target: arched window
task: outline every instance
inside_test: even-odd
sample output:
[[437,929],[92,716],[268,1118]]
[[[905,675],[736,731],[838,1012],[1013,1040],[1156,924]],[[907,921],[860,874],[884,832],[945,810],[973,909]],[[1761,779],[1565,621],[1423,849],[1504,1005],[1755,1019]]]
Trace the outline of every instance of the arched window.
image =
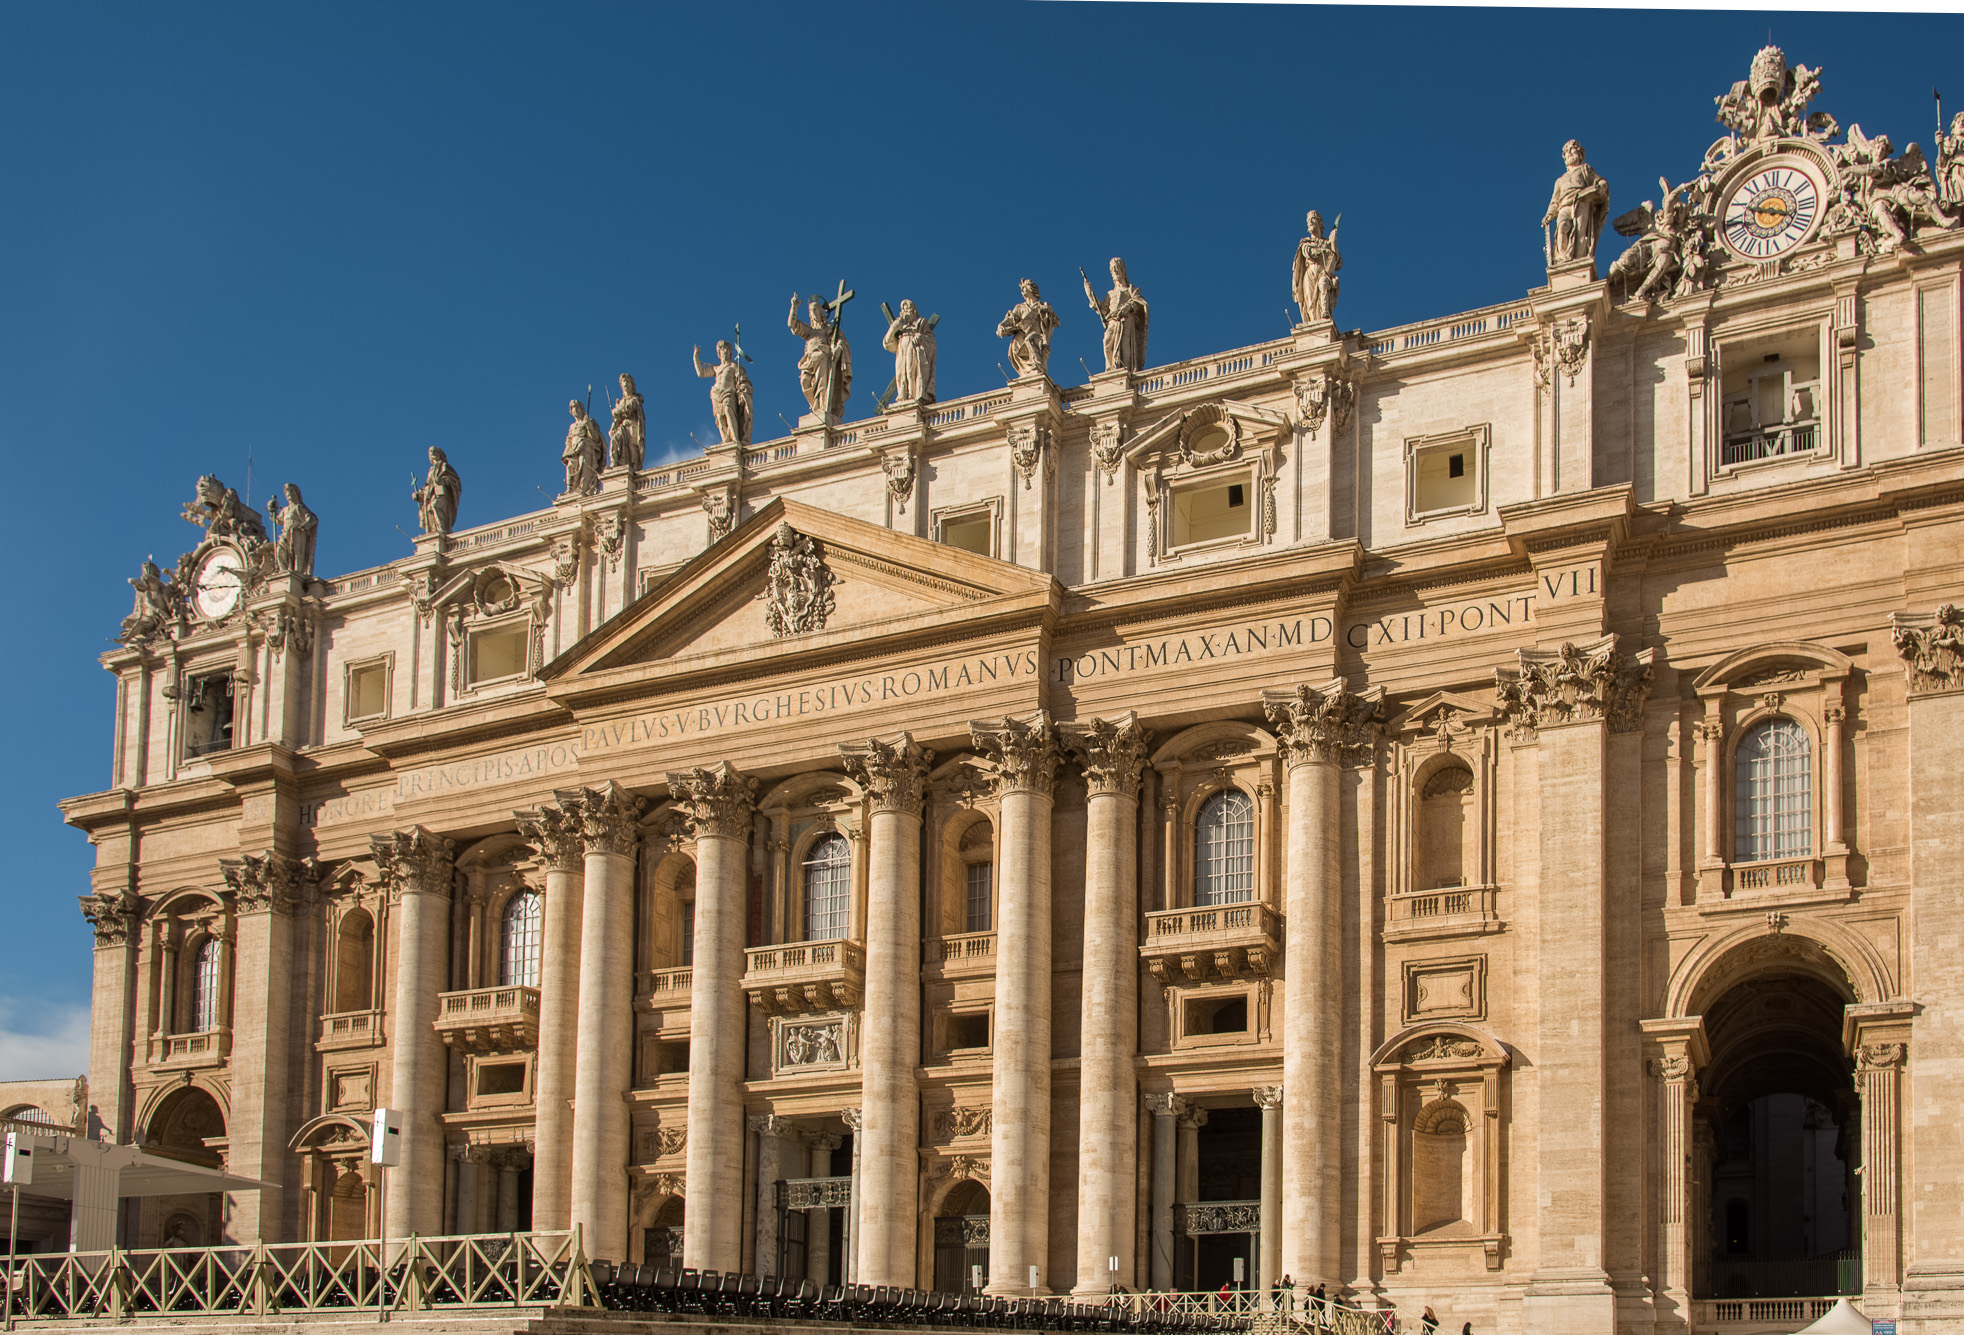
[[1740,741],[1735,760],[1735,860],[1742,862],[1807,856],[1811,851],[1811,788],[1809,739],[1800,725],[1789,719],[1773,718],[1753,726]]
[[845,936],[849,925],[850,853],[847,841],[839,834],[827,834],[812,845],[803,865],[804,895],[804,940],[837,940]]
[[499,986],[538,986],[539,973],[542,905],[537,892],[527,889],[514,894],[506,904],[501,917],[501,938]]
[[217,937],[207,937],[198,948],[193,961],[189,1032],[199,1033],[218,1028],[218,1006],[220,975],[220,943]]
[[1245,792],[1230,788],[1211,796],[1202,806],[1195,821],[1194,850],[1193,904],[1197,907],[1246,902],[1253,898],[1254,872],[1253,833],[1253,802]]
[[1413,888],[1430,889],[1467,885],[1469,871],[1477,865],[1477,846],[1471,837],[1478,827],[1473,817],[1474,776],[1468,766],[1449,765],[1434,772],[1420,789],[1417,850],[1420,864]]
[[1423,1232],[1471,1217],[1467,1196],[1471,1178],[1469,1155],[1469,1122],[1464,1108],[1452,1100],[1440,1100],[1422,1109],[1414,1125],[1412,1156],[1413,1190],[1413,1230]]

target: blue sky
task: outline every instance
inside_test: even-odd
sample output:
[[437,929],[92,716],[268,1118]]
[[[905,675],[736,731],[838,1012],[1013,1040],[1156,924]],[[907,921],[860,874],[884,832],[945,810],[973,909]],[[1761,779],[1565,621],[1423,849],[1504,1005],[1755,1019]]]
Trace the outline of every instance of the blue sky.
[[1613,214],[1692,174],[1718,128],[1712,106],[1769,37],[1825,74],[1817,109],[1928,147],[1936,85],[1964,110],[1964,18],[1937,16],[1156,5],[100,5],[12,3],[0,20],[0,437],[19,495],[4,531],[12,610],[0,692],[11,710],[3,805],[11,857],[0,887],[0,1078],[73,1074],[83,1064],[90,938],[75,908],[93,853],[52,804],[107,783],[113,684],[93,663],[131,604],[127,579],[147,552],[168,565],[196,536],[176,515],[201,471],[243,488],[249,450],[254,503],[294,480],[320,516],[319,570],[330,575],[407,555],[415,518],[404,481],[437,443],[465,476],[464,525],[534,508],[559,483],[565,400],[631,370],[647,399],[652,458],[715,435],[688,352],[744,325],[762,439],[802,410],[784,315],[790,295],[846,281],[860,292],[846,322],[861,351],[856,417],[887,378],[874,327],[880,300],[941,312],[939,388],[944,399],[999,384],[994,324],[1030,275],[1064,317],[1051,368],[1062,382],[1099,363],[1097,330],[1072,279],[1118,253],[1152,304],[1151,363],[1173,361],[1286,333],[1289,259],[1307,207],[1343,216],[1341,326],[1372,330],[1514,298],[1541,280],[1539,218],[1571,135],[1611,183]]

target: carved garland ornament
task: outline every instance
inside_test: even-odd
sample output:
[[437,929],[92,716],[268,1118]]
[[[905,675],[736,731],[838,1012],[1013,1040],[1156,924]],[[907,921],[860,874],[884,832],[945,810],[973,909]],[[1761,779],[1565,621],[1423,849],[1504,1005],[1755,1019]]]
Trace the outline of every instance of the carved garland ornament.
[[1496,669],[1496,704],[1513,721],[1516,736],[1530,736],[1545,726],[1604,719],[1613,733],[1633,732],[1640,726],[1642,710],[1651,688],[1653,673],[1650,649],[1630,658],[1617,651],[1614,633],[1584,647],[1568,643],[1553,651],[1518,649],[1519,667]]
[[780,638],[822,630],[835,607],[833,588],[837,581],[825,560],[818,540],[796,532],[788,523],[779,523],[772,539],[765,593],[767,623],[773,636]]
[[1905,661],[1910,691],[1912,695],[1954,690],[1964,686],[1964,610],[1945,602],[1932,613],[1892,613],[1891,634],[1898,653]]
[[984,753],[995,781],[998,794],[1021,790],[1049,796],[1054,791],[1055,775],[1060,756],[1048,712],[1040,709],[1029,721],[1006,717],[995,723],[970,723],[971,734],[975,747]]
[[911,449],[881,455],[881,461],[888,491],[896,503],[898,513],[904,515],[908,498],[913,494],[915,482],[915,463]]
[[1319,689],[1302,683],[1292,690],[1264,690],[1263,705],[1267,719],[1277,731],[1285,763],[1364,763],[1373,759],[1384,730],[1382,708],[1383,688],[1375,687],[1360,695],[1349,692],[1346,678],[1338,677]]
[[848,773],[866,790],[876,810],[916,812],[921,808],[933,753],[918,746],[908,733],[903,732],[893,744],[872,740],[862,745],[841,745],[839,749],[845,761]]
[[1116,422],[1107,422],[1094,427],[1091,434],[1091,446],[1096,465],[1105,476],[1107,486],[1112,485],[1123,458],[1121,425]]
[[743,775],[726,761],[711,769],[697,767],[683,773],[670,773],[665,777],[694,837],[748,838],[755,807],[756,780]]
[[938,1112],[934,1121],[935,1139],[940,1142],[947,1142],[957,1138],[985,1135],[992,1131],[992,1109],[987,1106],[959,1106]]
[[1093,793],[1116,793],[1128,797],[1137,796],[1151,735],[1139,722],[1136,713],[1129,711],[1115,720],[1093,718],[1081,723],[1066,725],[1059,729],[1064,744],[1080,759],[1089,790]]

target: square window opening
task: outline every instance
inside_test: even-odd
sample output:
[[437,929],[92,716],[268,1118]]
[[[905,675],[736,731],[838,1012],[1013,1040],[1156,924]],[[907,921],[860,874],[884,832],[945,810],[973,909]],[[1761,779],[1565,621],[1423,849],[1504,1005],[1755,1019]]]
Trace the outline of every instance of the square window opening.
[[1816,327],[1779,332],[1721,348],[1723,436],[1720,464],[1725,467],[1814,452],[1823,443],[1819,335]]
[[1421,514],[1445,511],[1474,509],[1479,501],[1476,473],[1471,449],[1463,447],[1422,451],[1414,458],[1414,511]]
[[993,517],[986,512],[945,519],[942,524],[942,540],[944,544],[984,556],[993,556]]
[[990,1044],[990,1017],[987,1011],[952,1014],[947,1018],[948,1046],[949,1051],[984,1049]]
[[1171,545],[1175,547],[1246,536],[1252,532],[1252,506],[1248,504],[1246,479],[1183,489],[1173,494]]
[[689,1070],[690,1054],[690,1043],[686,1040],[659,1041],[655,1045],[656,1076],[685,1073]]
[[480,1097],[516,1095],[524,1091],[527,1064],[522,1062],[485,1063],[477,1068],[477,1093]]
[[350,667],[348,674],[348,719],[353,720],[371,719],[385,716],[388,710],[388,692],[389,670],[385,661]]
[[1184,1031],[1190,1036],[1241,1034],[1248,1032],[1248,998],[1244,992],[1230,997],[1189,999],[1186,1003]]
[[527,632],[525,626],[517,625],[478,632],[471,637],[469,643],[470,672],[469,680],[472,685],[518,676],[527,668]]

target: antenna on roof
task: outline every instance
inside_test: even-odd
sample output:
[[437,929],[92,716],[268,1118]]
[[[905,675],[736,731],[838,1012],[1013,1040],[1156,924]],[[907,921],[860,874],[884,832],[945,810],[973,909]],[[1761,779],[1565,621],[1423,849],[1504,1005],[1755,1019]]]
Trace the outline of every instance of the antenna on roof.
[[781,422],[783,422],[788,434],[793,431],[792,425],[784,417],[781,411],[779,414]]
[[999,360],[998,365],[999,372],[1003,375],[1006,385],[1013,383],[1014,378],[1003,367]]
[[695,437],[692,431],[688,433],[692,442],[696,445],[699,450],[703,449],[699,440]]
[[248,454],[245,483],[245,489],[242,495],[246,498],[249,506],[249,499],[252,493],[253,440],[249,435],[248,442]]
[[1092,374],[1089,370],[1082,357],[1078,358],[1087,380],[1091,378]]

